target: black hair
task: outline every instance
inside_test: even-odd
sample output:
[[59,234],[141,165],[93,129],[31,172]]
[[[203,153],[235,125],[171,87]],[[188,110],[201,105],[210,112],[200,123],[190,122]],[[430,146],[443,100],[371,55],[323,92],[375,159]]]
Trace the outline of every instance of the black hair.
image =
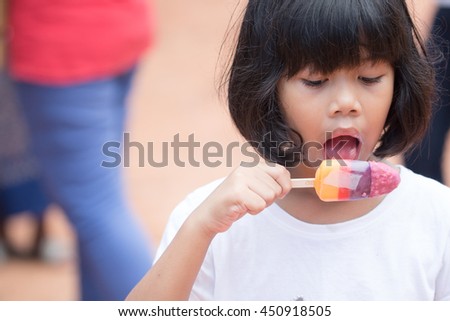
[[398,154],[407,150],[420,140],[425,132],[429,122],[434,91],[434,71],[432,63],[409,13],[405,0],[249,0],[243,18],[233,59],[228,73],[228,104],[233,121],[240,132],[257,150],[266,159],[287,166],[295,165],[301,160],[296,156],[301,148],[301,136],[296,142],[283,115],[277,93],[277,84],[282,76],[292,77],[304,67],[310,67],[313,71],[326,74],[343,67],[356,67],[364,60],[385,61],[392,63],[395,75],[393,99],[378,146],[374,152],[375,156],[384,157]]

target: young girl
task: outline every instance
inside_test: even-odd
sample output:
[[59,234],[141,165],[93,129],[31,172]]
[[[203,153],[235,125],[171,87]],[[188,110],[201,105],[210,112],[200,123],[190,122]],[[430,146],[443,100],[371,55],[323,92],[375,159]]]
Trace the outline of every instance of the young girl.
[[192,193],[174,210],[159,249],[155,265],[129,295],[128,299],[171,300],[388,300],[450,300],[450,190],[438,183],[400,167],[401,184],[387,196],[349,202],[322,202],[312,189],[291,189],[292,177],[313,177],[320,159],[337,158],[381,161],[385,157],[397,154],[411,147],[423,135],[428,122],[433,91],[433,71],[404,0],[250,0],[245,12],[229,77],[229,106],[234,122],[244,137],[254,145],[267,162],[251,167],[240,166],[225,179],[205,186]]

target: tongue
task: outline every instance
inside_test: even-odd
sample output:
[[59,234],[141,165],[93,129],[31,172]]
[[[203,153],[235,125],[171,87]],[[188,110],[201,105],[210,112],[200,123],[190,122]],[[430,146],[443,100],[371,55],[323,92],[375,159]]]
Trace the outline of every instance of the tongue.
[[324,144],[324,159],[343,159],[354,160],[359,157],[359,142],[357,138],[350,136],[340,136],[327,140]]

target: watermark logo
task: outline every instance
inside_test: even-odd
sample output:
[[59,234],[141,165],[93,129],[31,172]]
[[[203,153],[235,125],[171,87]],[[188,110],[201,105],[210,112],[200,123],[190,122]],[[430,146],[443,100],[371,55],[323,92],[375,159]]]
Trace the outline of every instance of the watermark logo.
[[[318,167],[322,161],[323,145],[319,142],[307,142],[301,145],[300,151],[292,153],[287,160],[285,151],[293,142],[284,142],[280,143],[272,141],[269,135],[264,138],[264,142],[231,142],[225,145],[215,141],[201,142],[196,140],[194,134],[190,134],[185,140],[181,139],[180,134],[175,134],[170,142],[166,141],[157,143],[150,141],[144,144],[140,142],[131,140],[129,133],[124,133],[122,142],[115,141],[107,142],[102,146],[102,152],[105,157],[100,166],[107,168],[114,168],[119,166],[130,167],[132,155],[137,155],[138,168],[149,166],[157,168],[162,168],[173,164],[178,167],[197,167],[204,166],[212,168],[223,166],[233,167],[233,154],[238,152],[246,159],[241,162],[241,166],[252,167],[260,164],[261,158],[255,148],[262,149],[263,143],[267,148],[268,154],[276,158],[285,159],[287,163],[295,164],[299,161],[310,167]],[[347,143],[342,140],[333,150],[333,158],[340,159],[339,152]],[[326,140],[331,138],[331,133],[326,133]]]

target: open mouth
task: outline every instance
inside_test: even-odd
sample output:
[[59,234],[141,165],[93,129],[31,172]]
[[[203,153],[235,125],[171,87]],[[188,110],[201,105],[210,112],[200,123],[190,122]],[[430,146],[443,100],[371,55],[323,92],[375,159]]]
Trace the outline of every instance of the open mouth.
[[341,135],[327,140],[323,145],[323,153],[324,159],[340,159],[353,160],[358,159],[361,147],[361,142],[359,138],[349,135]]

